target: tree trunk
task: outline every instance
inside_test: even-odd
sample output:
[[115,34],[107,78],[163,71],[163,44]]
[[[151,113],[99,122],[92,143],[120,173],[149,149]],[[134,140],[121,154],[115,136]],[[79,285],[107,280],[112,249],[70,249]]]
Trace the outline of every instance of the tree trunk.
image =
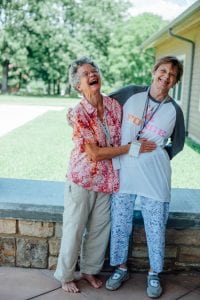
[[57,95],[60,95],[60,83],[61,82],[57,81]]
[[47,93],[49,96],[51,93],[51,84],[50,80],[48,80]]
[[2,84],[1,88],[2,94],[4,94],[8,92],[8,71],[9,61],[7,60],[5,60],[2,65]]
[[22,73],[20,71],[19,76],[19,80],[18,87],[20,91],[22,80]]
[[53,80],[53,95],[57,94],[56,93],[56,82],[57,81]]
[[65,90],[65,95],[70,95],[71,91],[71,85],[69,84],[67,84]]

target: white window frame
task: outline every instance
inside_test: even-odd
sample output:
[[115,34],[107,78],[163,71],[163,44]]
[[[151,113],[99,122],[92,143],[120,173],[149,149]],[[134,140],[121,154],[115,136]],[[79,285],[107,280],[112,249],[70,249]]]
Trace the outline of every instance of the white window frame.
[[179,103],[183,102],[182,101],[181,97],[182,95],[182,78],[181,81],[180,81],[175,85],[171,91],[171,95],[174,100]]

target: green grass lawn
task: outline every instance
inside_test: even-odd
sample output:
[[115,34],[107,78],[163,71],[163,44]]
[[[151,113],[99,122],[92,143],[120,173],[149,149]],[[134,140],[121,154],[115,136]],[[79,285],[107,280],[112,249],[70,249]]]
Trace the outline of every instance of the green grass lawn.
[[[76,100],[64,98],[28,97],[0,96],[0,104],[5,103],[13,104],[46,105],[56,105],[65,107],[62,111],[50,111],[36,118],[22,126],[5,135],[0,138],[0,177],[5,178],[15,178],[64,181],[68,163],[70,152],[73,146],[71,138],[72,129],[67,125],[65,116],[67,108],[75,104]],[[191,146],[191,142],[185,145],[185,149],[172,160],[172,187],[187,188],[193,188],[200,189],[200,148],[197,144],[195,151]]]
[[[191,143],[187,141],[185,144],[183,151],[178,154],[178,155],[174,157],[171,163],[172,169],[172,187],[200,189],[200,153],[196,151],[189,146],[187,146]],[[200,149],[200,146],[197,148]]]

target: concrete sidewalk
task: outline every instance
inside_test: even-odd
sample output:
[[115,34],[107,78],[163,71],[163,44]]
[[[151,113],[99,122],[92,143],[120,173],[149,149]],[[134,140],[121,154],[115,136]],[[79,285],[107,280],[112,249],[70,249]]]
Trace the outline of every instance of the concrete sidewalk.
[[[12,267],[0,267],[0,300],[21,300],[40,299],[49,300],[53,299],[60,300],[134,300],[145,300],[149,299],[146,295],[146,274],[142,273],[132,273],[129,281],[125,282],[119,290],[112,292],[106,290],[105,287],[97,290],[89,286],[85,280],[80,280],[78,283],[79,288],[81,289],[81,293],[77,294],[68,294],[63,291],[60,286],[60,283],[53,278],[53,271],[41,269],[11,268]],[[161,278],[165,294],[159,298],[163,300],[176,300],[180,299],[185,300],[200,300],[200,272],[194,271],[192,272],[180,272],[176,274],[163,274]],[[109,274],[105,273],[100,276],[105,281]]]
[[28,105],[0,104],[0,136],[2,136],[21,126],[22,126],[36,118],[50,111],[60,111],[65,109],[65,107],[57,106],[44,106]]

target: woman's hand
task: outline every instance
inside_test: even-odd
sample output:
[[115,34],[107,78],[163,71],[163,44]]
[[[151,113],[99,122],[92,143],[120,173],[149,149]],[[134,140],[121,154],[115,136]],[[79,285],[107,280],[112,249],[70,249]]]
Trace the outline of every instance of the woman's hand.
[[156,149],[157,145],[153,142],[146,139],[139,139],[140,144],[141,142],[140,153],[142,153],[151,152]]

